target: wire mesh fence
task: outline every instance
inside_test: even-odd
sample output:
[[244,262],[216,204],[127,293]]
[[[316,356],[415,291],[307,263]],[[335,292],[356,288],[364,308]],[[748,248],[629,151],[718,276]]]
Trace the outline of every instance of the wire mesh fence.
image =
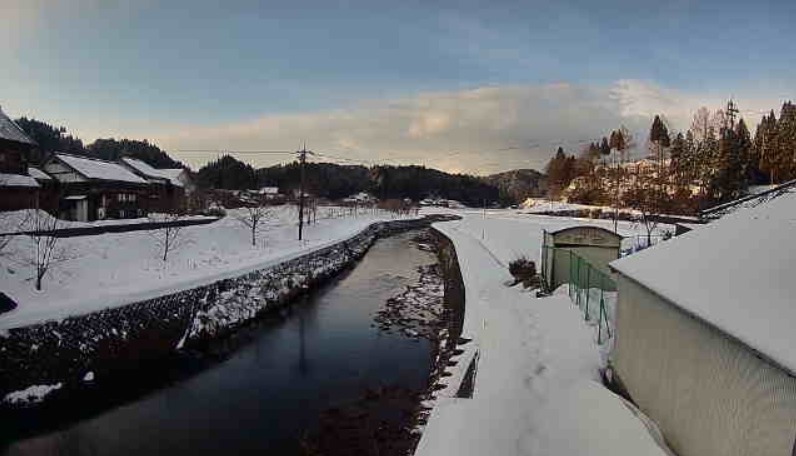
[[542,255],[542,269],[543,281],[546,287],[550,291],[562,284],[567,284],[569,297],[572,301],[583,313],[586,321],[597,326],[597,344],[603,344],[611,338],[613,333],[612,329],[617,296],[615,281],[605,272],[599,269],[571,249],[550,246],[544,245]]

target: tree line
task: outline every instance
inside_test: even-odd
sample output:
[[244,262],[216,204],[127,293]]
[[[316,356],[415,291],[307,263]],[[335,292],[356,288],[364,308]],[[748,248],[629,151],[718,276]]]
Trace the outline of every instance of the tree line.
[[39,165],[52,153],[59,152],[113,161],[117,160],[122,157],[130,157],[139,159],[156,168],[185,168],[184,164],[175,160],[157,146],[146,140],[116,139],[112,138],[98,139],[91,144],[85,145],[81,139],[68,133],[66,128],[62,126],[56,126],[31,118],[22,117],[14,120],[37,144],[29,158],[30,164]]
[[[428,197],[435,197],[457,200],[469,205],[480,206],[486,202],[491,204],[499,200],[500,192],[498,187],[477,177],[464,174],[452,174],[437,170],[414,165],[402,166],[377,165],[369,167],[358,165],[345,165],[309,162],[304,166],[305,191],[321,198],[340,199],[361,192],[367,192],[383,200],[409,198],[415,201]],[[278,187],[282,193],[288,194],[299,189],[301,180],[300,164],[296,161],[258,169],[240,161],[228,154],[207,164],[197,172],[197,183],[200,188],[231,189],[254,189],[269,186]]]
[[629,161],[629,151],[635,148],[634,140],[626,128],[615,129],[610,135],[583,148],[578,156],[567,154],[561,147],[547,164],[549,196],[554,199],[565,198],[570,202],[628,207],[650,206],[649,199],[657,199],[656,210],[677,213],[692,213],[699,209],[737,198],[746,192],[749,186],[782,183],[796,178],[796,106],[788,101],[783,104],[778,118],[773,111],[763,117],[752,136],[743,117],[736,119],[737,109],[731,100],[726,109],[711,111],[703,107],[694,114],[690,127],[682,132],[672,133],[661,115],[654,117],[646,142],[648,153],[644,160]]

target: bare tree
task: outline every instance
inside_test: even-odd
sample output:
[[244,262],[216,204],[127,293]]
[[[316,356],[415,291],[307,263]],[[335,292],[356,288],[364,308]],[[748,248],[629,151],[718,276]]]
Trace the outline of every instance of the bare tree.
[[175,212],[173,213],[160,214],[156,216],[149,215],[150,222],[159,224],[149,231],[159,249],[163,252],[162,261],[167,262],[169,253],[176,249],[180,244],[182,240],[182,226],[176,223],[180,220],[181,215]]
[[256,246],[257,236],[260,231],[264,228],[265,222],[274,216],[272,209],[266,205],[264,200],[260,200],[256,205],[247,206],[242,209],[242,212],[235,217],[250,230],[252,246]]
[[52,266],[67,259],[63,249],[58,248],[59,239],[56,235],[59,227],[59,220],[40,210],[34,210],[28,224],[33,251],[31,262],[34,268],[36,278],[35,289],[41,291],[42,281]]

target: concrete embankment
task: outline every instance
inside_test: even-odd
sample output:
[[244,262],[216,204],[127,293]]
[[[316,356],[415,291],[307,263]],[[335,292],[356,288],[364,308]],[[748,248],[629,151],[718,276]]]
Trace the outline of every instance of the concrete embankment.
[[96,381],[136,369],[137,363],[166,358],[183,348],[201,348],[210,341],[221,338],[260,316],[289,304],[298,296],[309,291],[335,276],[361,258],[377,238],[399,232],[428,226],[432,223],[451,218],[447,216],[428,216],[422,219],[390,221],[375,223],[351,238],[264,269],[254,271],[238,277],[214,282],[191,289],[85,315],[10,330],[0,338],[0,398],[33,385],[77,385],[89,378]]

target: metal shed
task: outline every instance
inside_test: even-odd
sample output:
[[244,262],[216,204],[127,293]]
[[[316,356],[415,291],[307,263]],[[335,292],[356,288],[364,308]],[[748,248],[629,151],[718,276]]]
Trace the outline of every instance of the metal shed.
[[610,270],[607,264],[619,258],[622,236],[602,227],[581,225],[569,227],[549,232],[545,230],[544,233],[541,259],[542,259],[541,271],[545,280],[545,284],[549,290],[553,290],[562,284],[571,282],[571,275],[579,272],[572,272],[573,257],[578,257],[587,262],[592,267],[610,278]]

